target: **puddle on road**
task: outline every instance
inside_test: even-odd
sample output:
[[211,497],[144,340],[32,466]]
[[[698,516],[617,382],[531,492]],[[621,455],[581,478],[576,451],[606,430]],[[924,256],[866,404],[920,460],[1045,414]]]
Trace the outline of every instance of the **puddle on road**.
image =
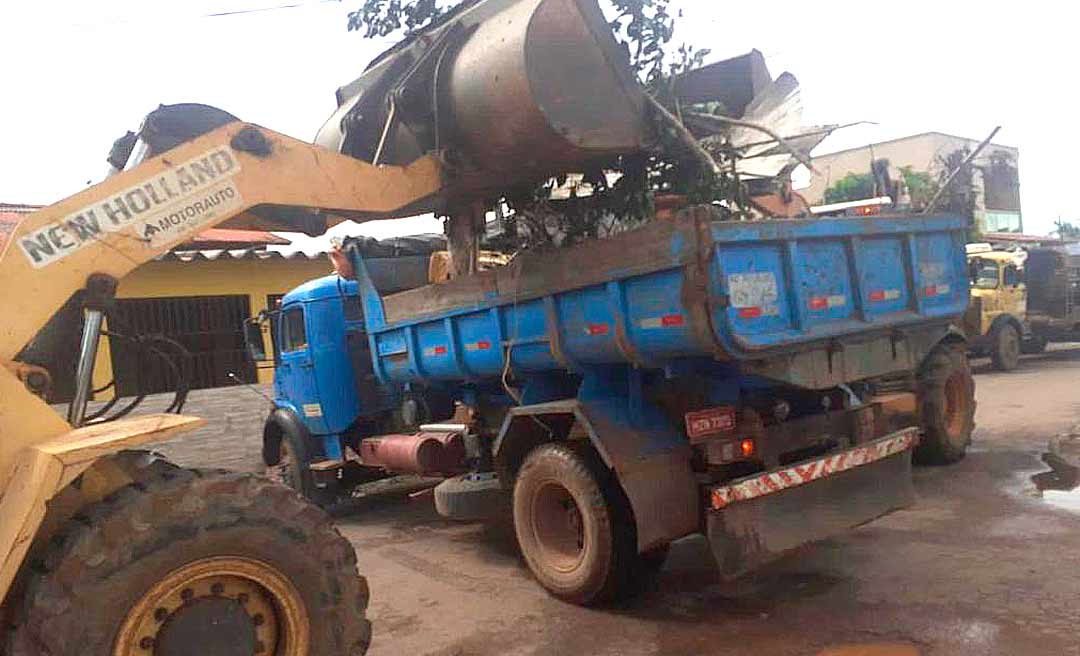
[[1075,512],[1080,512],[1080,469],[1065,462],[1054,454],[1049,453],[1044,455],[1043,460],[1051,467],[1050,471],[1034,474],[1031,478],[1042,500],[1055,507]]
[[918,649],[912,645],[896,643],[875,643],[873,644],[853,644],[830,647],[818,653],[817,656],[920,656]]

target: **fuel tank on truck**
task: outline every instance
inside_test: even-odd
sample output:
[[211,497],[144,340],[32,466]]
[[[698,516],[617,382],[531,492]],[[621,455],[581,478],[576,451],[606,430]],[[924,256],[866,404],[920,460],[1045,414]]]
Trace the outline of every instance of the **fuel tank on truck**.
[[465,3],[437,23],[413,35],[376,59],[361,77],[338,90],[339,108],[319,132],[316,143],[372,163],[404,165],[428,152],[442,151],[453,179],[441,201],[477,198],[560,172],[582,170],[588,163],[640,150],[651,140],[645,119],[643,89],[634,76],[625,51],[617,42],[595,0],[485,0]]

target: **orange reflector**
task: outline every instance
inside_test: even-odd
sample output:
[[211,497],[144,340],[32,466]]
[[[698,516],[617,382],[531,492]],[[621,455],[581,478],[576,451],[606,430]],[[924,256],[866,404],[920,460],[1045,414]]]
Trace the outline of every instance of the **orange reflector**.
[[754,454],[755,448],[754,441],[751,439],[743,439],[740,443],[741,452],[744,457],[748,457]]

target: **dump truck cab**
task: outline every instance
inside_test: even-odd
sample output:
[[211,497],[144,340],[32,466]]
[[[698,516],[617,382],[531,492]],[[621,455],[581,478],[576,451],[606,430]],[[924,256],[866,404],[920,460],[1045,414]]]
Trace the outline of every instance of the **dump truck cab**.
[[[255,360],[274,363],[272,407],[264,425],[263,461],[269,477],[293,487],[321,505],[330,505],[355,485],[391,475],[384,468],[364,467],[355,457],[360,451],[360,441],[368,436],[415,429],[422,424],[447,419],[453,412],[453,402],[442,388],[413,385],[379,385],[373,370],[369,339],[365,327],[357,282],[334,274],[309,281],[285,294],[278,307],[248,322],[246,333],[249,353]],[[380,288],[399,291],[423,284],[433,273],[429,270],[440,258],[435,254],[373,259]],[[270,336],[272,351],[264,349],[265,337]]]
[[310,281],[285,295],[279,308],[269,319],[273,338],[275,374],[273,383],[275,407],[282,411],[292,413],[311,435],[322,437],[320,451],[330,458],[341,459],[340,446],[331,436],[342,433],[360,413],[360,396],[357,392],[358,379],[363,379],[363,372],[350,365],[350,352],[367,347],[355,283],[333,275]]
[[1031,332],[1027,322],[1027,287],[1025,283],[1023,266],[1025,258],[1023,253],[995,250],[987,244],[970,244],[967,248],[967,255],[971,300],[964,318],[964,329],[973,350],[991,356],[996,370],[1007,371],[1018,366],[1020,353],[1033,349],[1038,339]]

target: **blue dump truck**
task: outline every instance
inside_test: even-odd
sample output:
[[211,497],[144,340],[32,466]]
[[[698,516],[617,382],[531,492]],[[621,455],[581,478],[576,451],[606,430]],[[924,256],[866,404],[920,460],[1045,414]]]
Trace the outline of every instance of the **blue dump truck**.
[[404,472],[445,477],[433,494],[440,514],[467,519],[510,513],[525,560],[541,584],[557,597],[585,605],[630,593],[661,566],[671,542],[695,533],[707,536],[722,573],[734,577],[799,545],[854,527],[912,503],[911,461],[944,464],[962,459],[973,432],[974,388],[961,333],[952,325],[967,307],[964,219],[950,216],[903,216],[812,220],[718,221],[707,206],[626,233],[572,248],[521,252],[505,267],[430,285],[392,284],[373,272],[360,247],[346,243],[357,279],[319,278],[289,293],[273,317],[277,365],[273,407],[264,432],[266,464],[304,494],[325,503],[367,481]]

